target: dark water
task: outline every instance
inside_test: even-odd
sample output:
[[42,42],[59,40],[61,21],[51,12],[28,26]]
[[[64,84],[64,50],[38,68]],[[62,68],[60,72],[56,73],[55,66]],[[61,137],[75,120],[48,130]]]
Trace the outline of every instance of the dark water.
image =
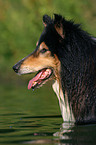
[[31,90],[27,91],[27,84],[28,83],[24,84],[20,82],[15,84],[14,82],[10,82],[6,81],[4,84],[4,81],[0,87],[0,144],[11,144],[50,144],[67,145],[78,144],[83,145],[87,144],[89,145],[93,144],[95,145],[96,143],[96,125],[89,125],[75,126],[73,125],[75,124],[66,122],[67,123],[63,123],[62,117],[61,117],[59,108],[58,101],[54,93],[51,88],[50,84],[46,85],[39,89],[33,91]]

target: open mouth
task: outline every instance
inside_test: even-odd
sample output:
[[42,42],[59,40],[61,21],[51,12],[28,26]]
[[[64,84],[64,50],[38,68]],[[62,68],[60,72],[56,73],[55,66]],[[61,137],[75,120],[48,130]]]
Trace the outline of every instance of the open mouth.
[[41,70],[35,75],[35,77],[34,78],[30,80],[28,85],[28,89],[30,89],[33,88],[31,89],[38,88],[48,80],[49,80],[52,74],[53,74],[53,70],[50,68],[45,68]]

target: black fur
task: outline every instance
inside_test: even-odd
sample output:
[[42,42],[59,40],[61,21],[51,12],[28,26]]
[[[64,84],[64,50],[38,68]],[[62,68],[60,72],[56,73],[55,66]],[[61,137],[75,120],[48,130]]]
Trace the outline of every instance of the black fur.
[[[68,97],[69,102],[72,108],[76,121],[76,123],[88,123],[96,122],[96,39],[94,38],[86,32],[81,29],[80,25],[76,24],[75,25],[72,21],[68,21],[63,18],[63,17],[59,15],[55,15],[55,19],[50,20],[50,17],[47,16],[43,18],[47,25],[44,30],[40,38],[39,43],[39,44],[44,41],[47,45],[52,53],[52,55],[55,54],[57,55],[61,63],[61,73],[60,71],[61,78],[61,82],[63,90],[63,92],[67,91]],[[63,32],[65,36],[64,39],[58,34],[54,26],[56,25],[58,27],[63,27]]]

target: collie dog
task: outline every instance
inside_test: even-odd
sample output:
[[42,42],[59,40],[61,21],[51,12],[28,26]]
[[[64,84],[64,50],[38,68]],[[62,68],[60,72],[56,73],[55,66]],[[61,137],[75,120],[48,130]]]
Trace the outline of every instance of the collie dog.
[[37,72],[37,73],[34,78],[30,80],[28,85],[28,89],[33,89],[41,87],[44,84],[49,80],[54,80],[54,82],[52,86],[58,98],[62,116],[64,121],[70,122],[81,123],[91,123],[96,122],[96,38],[91,36],[86,32],[82,30],[79,24],[74,24],[74,22],[72,21],[68,21],[60,15],[54,14],[54,18],[49,17],[48,15],[44,15],[43,18],[44,30],[41,35],[36,45],[36,48],[33,53],[30,54],[21,60],[16,64],[13,67],[14,71],[18,74],[25,74]]

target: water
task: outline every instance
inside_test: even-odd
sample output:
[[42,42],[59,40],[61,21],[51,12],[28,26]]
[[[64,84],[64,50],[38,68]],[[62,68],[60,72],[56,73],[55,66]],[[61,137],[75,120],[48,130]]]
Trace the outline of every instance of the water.
[[57,98],[51,88],[50,84],[46,85],[39,89],[32,91],[34,90],[27,90],[27,83],[17,81],[16,83],[12,81],[10,83],[9,79],[8,81],[2,82],[0,88],[0,144],[4,145],[9,144],[11,145],[16,144],[48,144],[67,145],[78,144],[83,145],[88,144],[88,145],[92,144],[96,145],[96,125],[87,125],[75,126],[73,125],[75,124],[66,122],[64,124],[60,113],[60,112]]

